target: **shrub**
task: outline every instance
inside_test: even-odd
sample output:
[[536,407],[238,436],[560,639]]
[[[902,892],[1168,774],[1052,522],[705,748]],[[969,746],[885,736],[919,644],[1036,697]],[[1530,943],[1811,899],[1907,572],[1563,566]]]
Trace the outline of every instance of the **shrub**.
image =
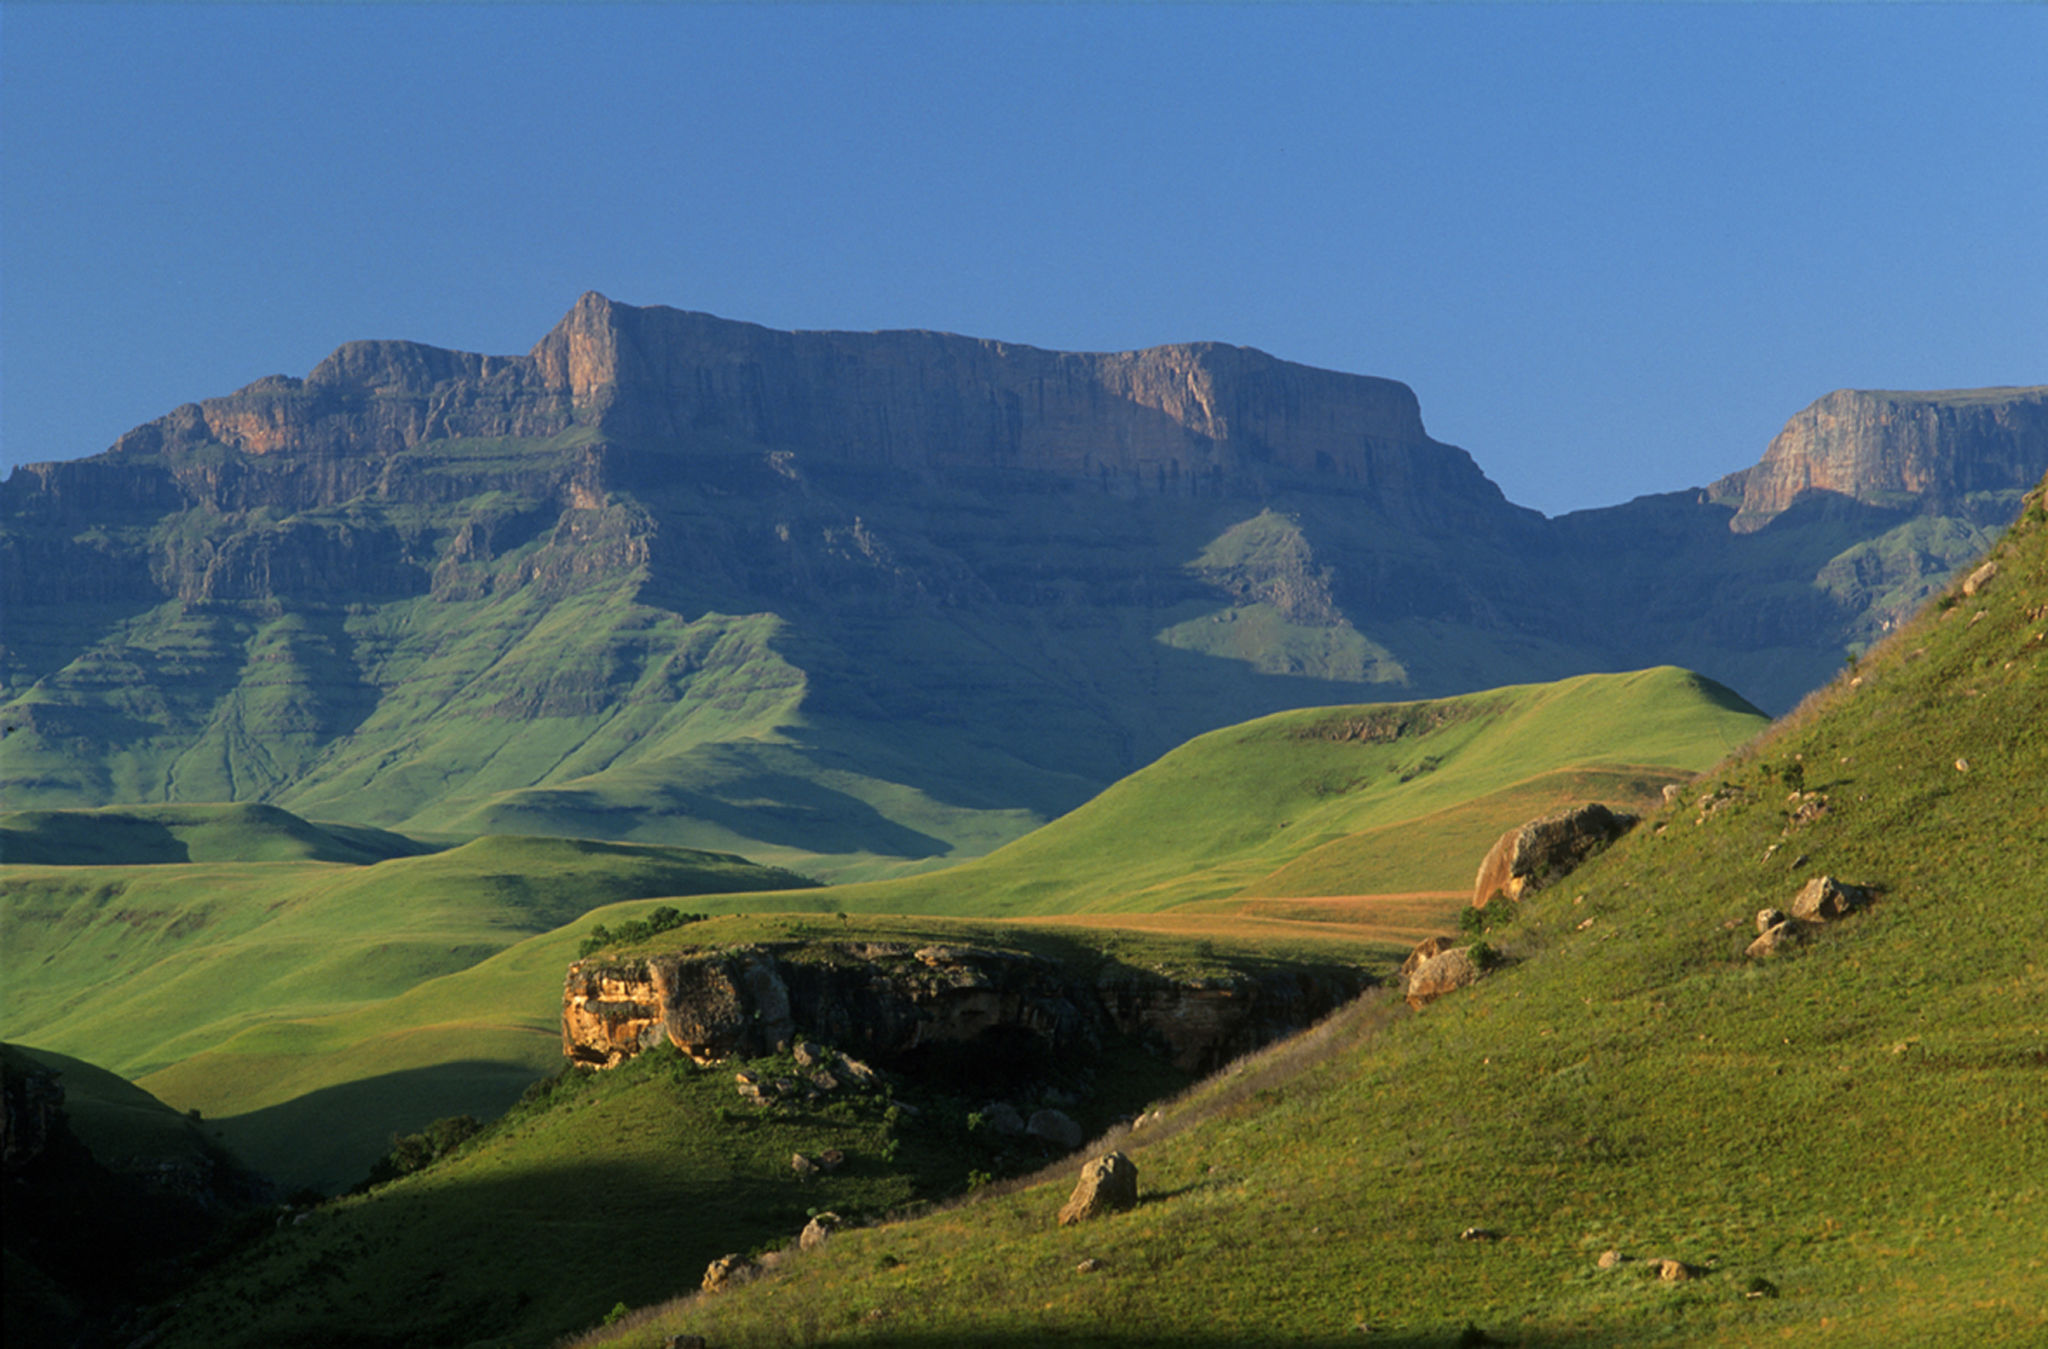
[[694,913],[683,913],[672,906],[665,905],[655,908],[645,919],[626,921],[614,930],[603,924],[594,925],[578,948],[578,958],[586,958],[610,946],[638,944],[662,933],[692,923],[705,921],[709,915]]

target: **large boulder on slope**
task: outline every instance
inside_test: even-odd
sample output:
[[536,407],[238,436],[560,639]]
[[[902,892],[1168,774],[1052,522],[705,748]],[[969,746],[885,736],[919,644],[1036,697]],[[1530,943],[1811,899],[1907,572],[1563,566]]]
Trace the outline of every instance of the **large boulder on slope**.
[[1640,818],[1632,813],[1617,811],[1599,803],[1590,803],[1536,819],[1502,835],[1485,857],[1475,880],[1473,904],[1483,907],[1497,891],[1513,901],[1564,876],[1633,827]]

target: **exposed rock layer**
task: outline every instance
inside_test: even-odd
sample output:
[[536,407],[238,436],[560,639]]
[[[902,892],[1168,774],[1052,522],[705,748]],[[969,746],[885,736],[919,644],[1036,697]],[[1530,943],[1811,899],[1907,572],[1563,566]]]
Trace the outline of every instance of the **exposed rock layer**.
[[1837,390],[1794,415],[1756,466],[1720,480],[1712,491],[1740,503],[1732,526],[1739,530],[1758,530],[1810,490],[1834,493],[1869,504],[1893,504],[1903,495],[1956,504],[1970,493],[2024,491],[2048,468],[2048,386],[1937,393]]
[[666,1041],[703,1063],[764,1054],[806,1033],[866,1060],[894,1065],[931,1046],[986,1046],[994,1053],[1028,1042],[1044,1054],[1059,1056],[1121,1034],[1147,1042],[1181,1069],[1206,1072],[1287,1032],[1304,1028],[1368,987],[1371,977],[1349,967],[1306,968],[1259,976],[1237,973],[1180,982],[1152,972],[1114,965],[1085,982],[1051,960],[1007,950],[867,942],[800,947],[784,944],[693,950],[620,964],[584,960],[570,966],[564,989],[563,1038],[565,1056],[584,1063],[613,1063]]

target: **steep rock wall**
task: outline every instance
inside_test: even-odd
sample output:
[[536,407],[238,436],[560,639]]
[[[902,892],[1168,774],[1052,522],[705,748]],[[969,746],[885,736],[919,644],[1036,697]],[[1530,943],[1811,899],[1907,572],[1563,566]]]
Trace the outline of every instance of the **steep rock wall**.
[[1012,951],[889,943],[850,943],[821,946],[768,945],[691,950],[624,963],[580,961],[570,967],[564,987],[563,1053],[578,1063],[611,1064],[667,1041],[702,1063],[763,1054],[804,1034],[887,1066],[932,1046],[962,1046],[1022,1034],[1052,1054],[1067,1054],[1118,1033],[1145,1041],[1183,1070],[1208,1071],[1285,1033],[1304,1028],[1371,985],[1370,976],[1349,967],[1302,968],[1274,974],[1235,973],[1185,982],[1118,965],[1084,981],[1049,959]]
[[1760,529],[1804,492],[1817,489],[1880,505],[1899,495],[1923,497],[1929,506],[1955,502],[1971,492],[2026,490],[2048,469],[2048,386],[1927,394],[1842,389],[1815,401],[1790,419],[1757,465],[1716,482],[1711,494],[1740,503],[1730,526],[1739,531]]

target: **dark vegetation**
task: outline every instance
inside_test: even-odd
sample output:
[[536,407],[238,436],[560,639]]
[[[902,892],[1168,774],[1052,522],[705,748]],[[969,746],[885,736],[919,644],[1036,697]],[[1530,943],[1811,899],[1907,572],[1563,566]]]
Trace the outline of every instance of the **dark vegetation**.
[[709,915],[698,913],[682,913],[672,906],[664,905],[655,909],[644,918],[623,921],[615,928],[600,924],[594,925],[577,948],[579,958],[588,957],[608,947],[641,944],[688,924],[705,921]]

